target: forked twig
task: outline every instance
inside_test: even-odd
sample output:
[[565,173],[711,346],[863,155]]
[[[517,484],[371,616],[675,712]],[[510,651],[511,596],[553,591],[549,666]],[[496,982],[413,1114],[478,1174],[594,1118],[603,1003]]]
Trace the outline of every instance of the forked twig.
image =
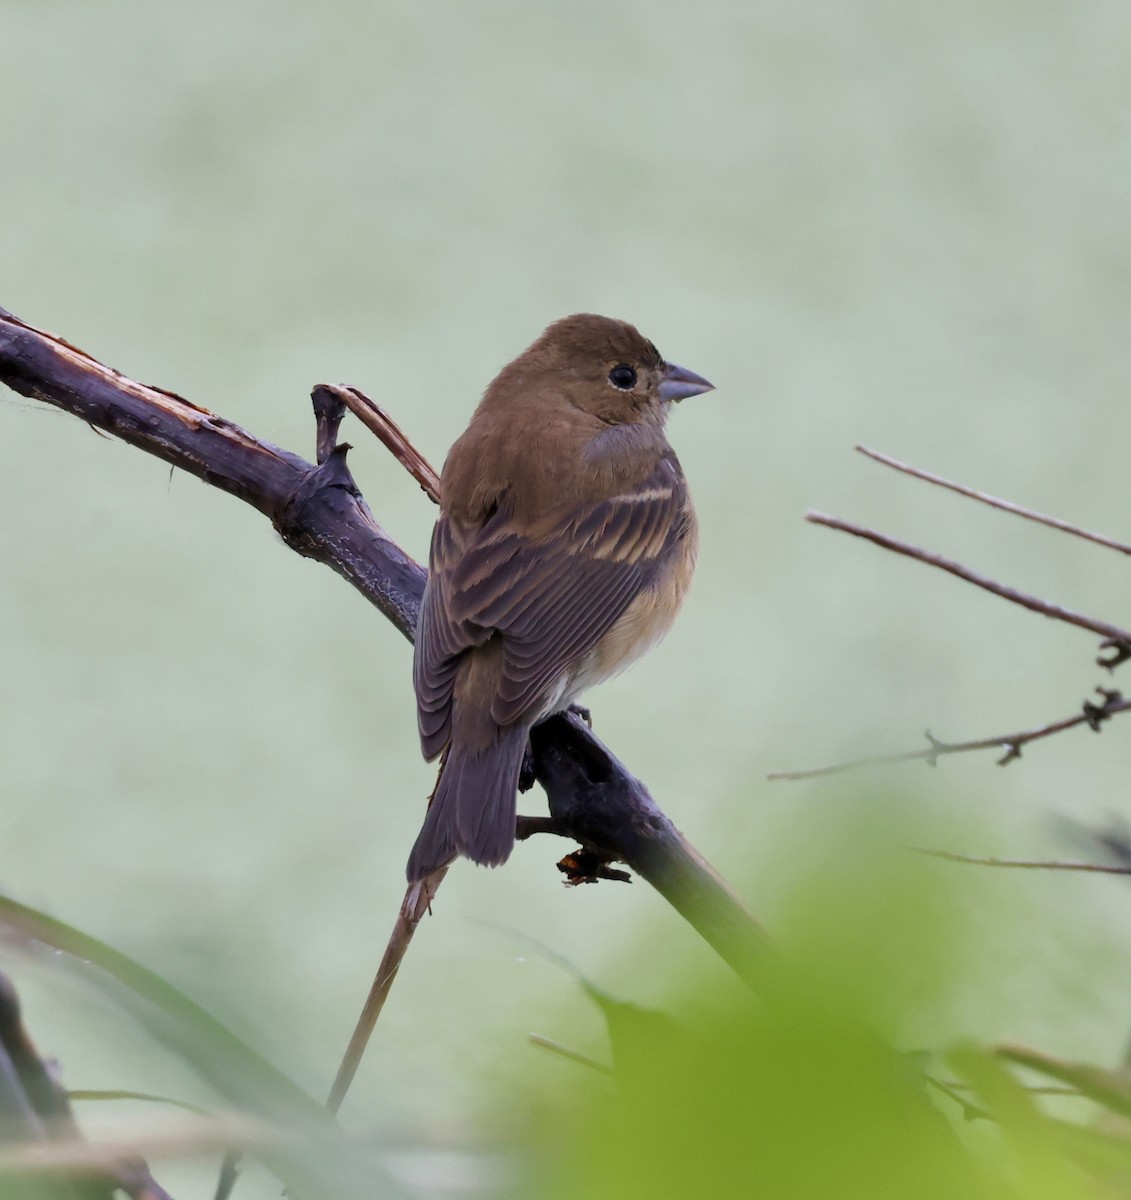
[[1019,504],[993,496],[915,467],[863,445],[856,445],[855,450],[863,455],[900,472],[1034,522],[1115,550],[1131,556],[1131,545],[1088,530],[1063,520],[1042,514]]
[[323,384],[317,389],[337,397],[382,442],[411,475],[434,503],[439,504],[439,476],[429,462],[418,452],[409,439],[384,409],[359,389],[355,387]]
[[[956,562],[867,527],[812,510],[806,514],[806,521],[858,536],[892,552],[921,561],[1031,611],[1093,632],[1103,638],[1097,664],[1110,672],[1131,657],[1131,631],[1057,605],[998,582]],[[1004,766],[1020,756],[1022,746],[1085,723],[1098,732],[1103,721],[1131,707],[1117,692],[1097,687],[1102,703],[1085,702],[1081,713],[1031,730],[957,743],[941,742],[926,730],[928,747],[889,755],[873,755],[810,769],[770,772],[766,778],[795,780],[829,775],[864,766],[923,760],[933,767],[943,755],[990,749],[1004,751],[997,764]],[[1130,555],[1131,546],[935,475],[859,444],[856,451],[895,470],[994,507]]]
[[1009,1043],[994,1047],[995,1054],[1007,1061],[1055,1079],[1075,1088],[1086,1097],[1117,1113],[1131,1117],[1131,1082],[1122,1069],[1110,1070],[1084,1063],[1058,1058],[1024,1045]]
[[929,1074],[924,1074],[923,1078],[925,1082],[946,1096],[961,1108],[964,1120],[971,1121],[982,1119],[987,1120],[992,1120],[992,1113],[987,1109],[974,1103],[961,1094],[960,1087],[950,1082],[941,1080]]
[[1096,688],[1103,701],[1098,704],[1085,700],[1081,713],[1033,729],[969,741],[949,743],[935,738],[929,730],[924,731],[930,745],[917,750],[887,755],[868,756],[814,768],[772,771],[767,774],[769,780],[796,780],[820,777],[869,766],[921,760],[933,767],[939,758],[948,755],[988,749],[1004,751],[996,765],[1004,766],[1021,756],[1022,746],[1084,724],[1098,733],[1104,722],[1117,714],[1131,710],[1131,700],[1125,699],[1118,691]]

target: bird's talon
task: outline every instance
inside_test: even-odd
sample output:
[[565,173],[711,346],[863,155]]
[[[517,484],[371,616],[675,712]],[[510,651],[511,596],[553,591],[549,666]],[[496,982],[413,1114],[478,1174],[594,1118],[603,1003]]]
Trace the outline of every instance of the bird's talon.
[[592,730],[593,724],[590,710],[585,706],[574,704],[570,704],[567,711],[579,718]]

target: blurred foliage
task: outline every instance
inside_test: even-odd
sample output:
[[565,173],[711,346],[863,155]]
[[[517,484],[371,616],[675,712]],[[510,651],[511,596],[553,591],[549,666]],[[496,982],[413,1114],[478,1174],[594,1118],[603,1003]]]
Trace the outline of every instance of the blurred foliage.
[[578,1081],[585,1103],[570,1095],[542,1133],[558,1145],[557,1166],[547,1172],[544,1160],[514,1194],[652,1199],[704,1195],[940,1200],[1045,1200],[1122,1195],[1115,1186],[1131,1178],[1131,1144],[1048,1116],[990,1049],[906,1046],[907,1030],[919,1026],[923,992],[957,991],[993,973],[993,963],[968,952],[984,942],[956,904],[956,878],[911,855],[879,854],[864,821],[841,843],[839,856],[800,880],[760,996],[736,1002],[733,996],[701,995],[696,978],[680,984],[695,991],[699,1020],[684,1026],[650,1012],[602,1000],[615,1067],[616,1091]]
[[[1131,299],[1129,6],[1121,0],[924,4],[741,1],[576,3],[206,0],[190,7],[125,0],[3,0],[1,303],[135,376],[178,391],[294,451],[311,451],[310,385],[344,378],[376,394],[438,463],[490,375],[551,319],[581,308],[620,314],[719,385],[709,404],[679,410],[672,431],[703,519],[701,568],[679,627],[649,661],[593,698],[597,727],[772,930],[794,974],[752,1009],[708,951],[644,888],[559,889],[549,847],[532,842],[501,872],[455,871],[397,986],[343,1119],[352,1141],[332,1158],[372,1193],[373,1149],[423,1196],[499,1190],[498,1161],[523,1194],[631,1191],[634,1178],[686,1180],[676,1160],[782,1191],[782,1174],[854,1186],[887,1148],[898,1181],[897,1128],[938,1175],[1021,1196],[1097,1188],[1126,1169],[1118,1130],[1020,1090],[1019,1076],[980,1049],[939,1063],[944,1048],[1018,1038],[1068,1062],[1115,1069],[1131,991],[1131,893],[1111,881],[1047,876],[985,880],[966,868],[892,870],[898,841],[993,854],[1055,856],[1058,815],[1093,823],[1101,806],[1125,807],[1126,744],[1115,729],[1050,741],[1004,772],[972,759],[897,771],[849,815],[892,851],[886,866],[832,821],[876,776],[768,787],[763,772],[913,745],[925,724],[947,739],[1028,726],[1069,712],[1097,683],[1091,640],[800,522],[805,507],[835,508],[1097,616],[1118,614],[1123,586],[1109,557],[862,465],[847,449],[858,441],[1098,529],[1124,531]],[[241,506],[33,402],[0,396],[0,792],[0,887],[142,961],[309,1097],[324,1091],[403,890],[400,867],[432,780],[415,742],[407,647],[336,579],[291,555]],[[70,1080],[225,1105],[222,1037],[205,1087],[186,1040],[138,1037],[134,1008],[39,957],[20,980],[33,1030]],[[544,963],[521,961],[465,916],[518,920],[624,1003],[613,1023],[642,1028],[638,1054],[613,1030],[622,1100],[607,1100],[608,1081],[520,1046],[535,1024],[593,1058],[598,1016]],[[409,551],[424,556],[433,512],[381,452],[359,439],[354,466],[378,517]],[[969,1084],[997,1121],[933,1125],[910,1049],[936,1050],[928,1069]],[[260,1067],[234,1054],[239,1107],[289,1121]],[[200,1173],[161,1163],[177,1199],[208,1194]],[[929,826],[902,839],[878,823],[910,808]],[[237,1197],[278,1197],[274,1179],[242,1179]],[[117,1132],[143,1114],[123,1103]],[[959,1106],[928,1092],[949,1122]]]
[[[489,1135],[446,1183],[424,1169],[404,1172],[392,1148],[343,1134],[326,1121],[318,1107],[196,1004],[150,972],[69,926],[4,900],[0,917],[29,953],[39,943],[62,951],[68,968],[105,991],[210,1080],[225,1112],[256,1121],[253,1149],[299,1197],[510,1195],[548,1200],[577,1196],[623,1200],[724,1195],[880,1200],[1096,1200],[1123,1195],[1131,1181],[1131,1141],[1114,1119],[1129,1110],[1123,1073],[1049,1059],[1035,1051],[912,1042],[912,1031],[923,1031],[924,1002],[980,986],[996,969],[986,939],[958,897],[958,872],[921,856],[892,851],[891,830],[879,830],[860,811],[844,824],[836,856],[820,856],[798,877],[756,995],[675,968],[668,1013],[611,996],[565,965],[605,1020],[612,1073],[578,1064],[570,1081],[531,1112],[497,1113]],[[1007,1057],[1074,1085],[1082,1096],[1048,1102],[1031,1090],[1032,1075],[1005,1064]],[[67,1190],[25,1190],[0,1173],[0,1196],[62,1198]],[[207,1151],[188,1137],[185,1152]],[[234,1194],[254,1195],[239,1181]],[[498,1171],[482,1170],[492,1156]]]

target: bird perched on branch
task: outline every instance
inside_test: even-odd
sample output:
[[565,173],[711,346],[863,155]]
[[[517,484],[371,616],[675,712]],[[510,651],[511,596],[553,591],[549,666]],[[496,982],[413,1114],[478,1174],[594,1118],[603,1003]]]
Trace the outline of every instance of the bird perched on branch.
[[441,512],[433,533],[429,572],[415,642],[414,681],[424,758],[444,757],[425,821],[408,862],[408,879],[414,883],[461,855],[487,867],[504,863],[514,846],[517,786],[531,727],[566,707],[588,687],[623,670],[666,634],[680,607],[694,569],[697,546],[696,519],[681,467],[663,432],[670,404],[713,388],[702,376],[665,361],[654,345],[627,322],[580,313],[556,322],[495,378],[445,463],[441,479]]

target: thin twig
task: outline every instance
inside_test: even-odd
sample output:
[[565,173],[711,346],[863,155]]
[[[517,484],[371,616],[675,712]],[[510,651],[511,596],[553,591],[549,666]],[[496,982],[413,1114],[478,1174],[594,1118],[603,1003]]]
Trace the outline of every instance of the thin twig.
[[1036,860],[1006,859],[968,855],[953,852],[915,847],[916,852],[927,856],[958,863],[994,867],[1064,871],[1131,876],[1131,867],[1087,862],[1072,862],[1057,860]]
[[223,1159],[215,1193],[214,1200],[229,1200],[233,1190],[239,1179],[239,1173],[243,1158],[242,1152],[238,1150],[230,1150]]
[[915,467],[863,445],[856,445],[855,451],[893,469],[998,509],[1046,526],[1115,550],[1131,556],[1131,545],[1088,530],[1060,519],[1041,514],[1022,505],[993,496]]
[[604,1075],[613,1076],[613,1070],[608,1066],[592,1058],[544,1036],[536,1033],[529,1033],[528,1040],[533,1044],[571,1061],[586,1066]]
[[[1023,1090],[1032,1095],[1043,1095],[1079,1098],[1083,1095],[1078,1088],[1058,1085],[1025,1085]],[[942,1083],[946,1088],[956,1092],[972,1092],[976,1089],[972,1084],[951,1079],[945,1080],[938,1080],[928,1074],[925,1078],[934,1083]]]
[[[964,1120],[970,1121],[981,1119],[993,1120],[993,1114],[987,1109],[967,1099],[962,1093],[970,1092],[974,1090],[970,1084],[949,1080],[943,1080],[926,1073],[923,1079],[962,1108]],[[1024,1091],[1030,1095],[1082,1098],[1083,1094],[1078,1088],[1066,1086],[1025,1086]]]
[[992,1120],[992,1114],[986,1109],[960,1095],[956,1086],[948,1082],[939,1079],[929,1074],[925,1074],[923,1078],[928,1085],[932,1086],[945,1095],[961,1108],[964,1120],[969,1121],[980,1119]]
[[[845,532],[872,542],[888,550],[917,560],[947,572],[972,584],[1032,611],[1098,634],[1114,649],[1131,655],[1131,632],[1032,596],[992,580],[958,563],[871,529],[820,512],[809,511],[804,518],[809,522]],[[1099,659],[1100,665],[1110,666],[1110,660]]]
[[[419,922],[427,911],[447,871],[446,867],[408,888],[370,990],[340,1064],[327,1101],[327,1109],[336,1114],[355,1076],[384,1005]],[[342,404],[355,414],[381,441],[435,503],[439,503],[439,478],[433,467],[386,412],[357,388],[332,385],[318,385],[312,396],[318,421],[318,441],[320,462],[334,454]],[[225,1163],[229,1173],[234,1164]]]
[[1125,699],[1118,691],[1096,688],[1103,700],[1099,705],[1086,700],[1081,713],[1034,729],[963,742],[948,743],[935,738],[929,730],[924,731],[930,745],[921,749],[888,755],[869,756],[813,768],[788,771],[782,770],[769,772],[766,777],[771,780],[799,780],[834,774],[867,766],[922,760],[934,767],[939,758],[948,755],[995,748],[1004,752],[997,764],[1003,766],[1020,757],[1022,747],[1030,743],[1080,725],[1086,725],[1097,733],[1105,720],[1131,709],[1131,700]]
[[326,390],[337,396],[388,449],[413,477],[433,502],[439,504],[439,476],[425,457],[418,452],[409,439],[384,409],[359,389],[353,386],[319,385]]
[[1055,1057],[1027,1046],[1016,1044],[1002,1044],[993,1048],[996,1055],[1017,1065],[1028,1068],[1076,1088],[1086,1097],[1124,1116],[1131,1116],[1131,1081],[1121,1069],[1111,1070]]
[[337,1112],[352,1082],[400,966],[418,925],[427,911],[448,869],[444,867],[419,882],[409,886],[370,991],[336,1075],[326,1105],[331,1112]]

